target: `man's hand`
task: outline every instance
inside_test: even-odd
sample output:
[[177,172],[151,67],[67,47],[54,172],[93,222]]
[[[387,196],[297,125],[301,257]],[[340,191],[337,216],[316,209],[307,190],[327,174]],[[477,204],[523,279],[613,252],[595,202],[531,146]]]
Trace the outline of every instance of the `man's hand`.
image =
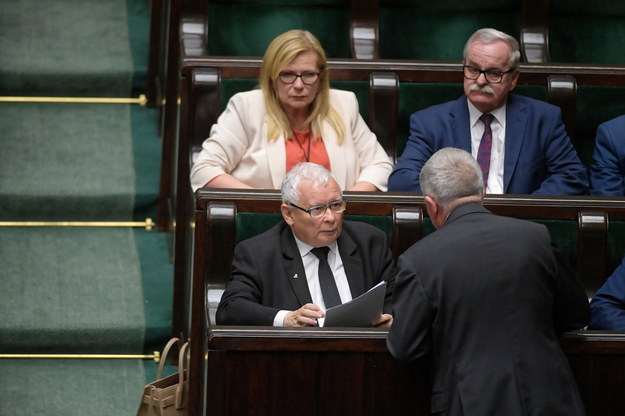
[[297,310],[287,313],[285,317],[283,322],[284,326],[294,327],[301,326],[317,326],[318,324],[317,319],[322,318],[326,315],[325,314],[320,307],[312,303],[308,303],[303,306]]
[[393,320],[393,316],[389,314],[381,314],[375,319],[371,322],[372,327],[385,328],[390,328],[392,324]]

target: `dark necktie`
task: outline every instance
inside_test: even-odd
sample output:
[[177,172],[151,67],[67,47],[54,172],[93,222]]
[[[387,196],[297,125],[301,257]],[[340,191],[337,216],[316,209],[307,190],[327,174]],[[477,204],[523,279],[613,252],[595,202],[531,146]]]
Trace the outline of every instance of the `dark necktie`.
[[327,258],[329,247],[323,247],[315,248],[310,251],[319,259],[319,264],[318,273],[320,285],[326,309],[337,305],[341,304],[341,301],[333,274],[328,263]]
[[491,157],[492,139],[491,123],[494,117],[492,114],[483,114],[480,118],[484,125],[484,132],[481,139],[478,150],[477,160],[483,174],[484,187],[486,188],[488,181]]

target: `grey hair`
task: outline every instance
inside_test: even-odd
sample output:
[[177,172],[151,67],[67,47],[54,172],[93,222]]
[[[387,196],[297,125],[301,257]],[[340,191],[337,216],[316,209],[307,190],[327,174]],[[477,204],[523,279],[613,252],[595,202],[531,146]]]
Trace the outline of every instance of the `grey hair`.
[[296,165],[286,174],[281,187],[282,201],[284,203],[292,202],[294,203],[299,201],[301,194],[299,190],[299,185],[302,180],[307,180],[317,185],[324,186],[328,183],[330,179],[336,180],[335,176],[323,166],[310,162],[303,162]]
[[473,33],[466,42],[463,52],[463,60],[466,64],[466,61],[468,50],[471,44],[475,42],[479,42],[488,44],[500,40],[506,42],[510,50],[510,57],[508,63],[511,68],[518,68],[520,64],[521,55],[518,41],[513,37],[501,31],[491,28],[482,28]]
[[441,205],[447,209],[458,198],[470,196],[482,197],[484,188],[482,172],[477,162],[471,154],[464,150],[456,148],[447,147],[435,152],[424,165],[419,175],[419,179],[423,195],[432,197]]

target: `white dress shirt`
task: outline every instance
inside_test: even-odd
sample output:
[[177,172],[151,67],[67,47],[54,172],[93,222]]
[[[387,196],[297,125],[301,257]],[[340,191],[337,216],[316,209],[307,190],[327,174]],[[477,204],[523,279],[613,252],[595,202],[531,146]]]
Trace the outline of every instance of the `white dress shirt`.
[[[322,310],[326,309],[322,294],[318,276],[319,260],[311,251],[314,247],[303,242],[295,237],[295,240],[302,259],[308,286],[312,299],[312,303],[318,305]],[[342,303],[352,300],[351,292],[343,264],[336,241],[329,245],[328,258],[328,264],[333,274]],[[276,315],[274,319],[274,326],[283,326],[284,316],[291,311],[285,310],[281,310]],[[320,326],[324,322],[320,320]]]
[[[503,106],[489,113],[494,116],[491,124],[492,138],[491,159],[486,193],[491,194],[503,194],[503,184],[505,145],[506,105]],[[480,143],[484,130],[484,124],[478,119],[483,115],[471,102],[467,100],[468,104],[471,130],[471,153],[477,160],[478,151]]]

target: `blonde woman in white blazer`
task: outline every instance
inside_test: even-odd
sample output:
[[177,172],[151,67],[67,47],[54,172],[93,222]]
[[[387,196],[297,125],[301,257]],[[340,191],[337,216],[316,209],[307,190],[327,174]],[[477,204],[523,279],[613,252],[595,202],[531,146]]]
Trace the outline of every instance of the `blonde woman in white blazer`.
[[335,175],[341,189],[361,191],[386,191],[388,177],[394,167],[383,149],[360,115],[356,96],[352,92],[330,89],[326,55],[317,39],[310,32],[294,30],[278,36],[269,46],[263,59],[260,76],[260,89],[236,94],[230,100],[226,108],[212,127],[209,138],[204,141],[201,151],[191,170],[191,183],[194,191],[201,187],[228,188],[254,188],[279,189],[286,172],[297,163],[308,161],[324,165]]

